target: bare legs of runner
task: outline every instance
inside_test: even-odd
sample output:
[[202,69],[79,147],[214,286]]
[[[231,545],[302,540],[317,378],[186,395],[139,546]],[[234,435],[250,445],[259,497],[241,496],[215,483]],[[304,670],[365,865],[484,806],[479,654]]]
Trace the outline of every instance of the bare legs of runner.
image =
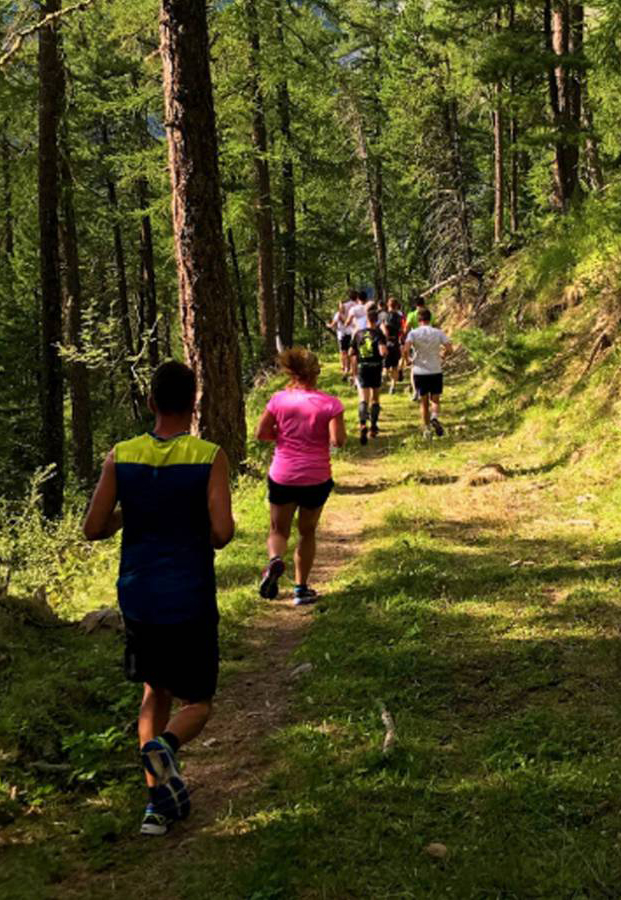
[[360,441],[363,445],[367,443],[367,433],[368,435],[367,423],[370,419],[371,427],[371,435],[375,437],[379,429],[377,428],[380,410],[379,398],[380,394],[380,388],[368,388],[358,387],[359,401]]
[[[315,557],[316,549],[316,530],[324,507],[320,507],[316,509],[307,509],[299,508],[298,517],[298,523],[299,541],[294,554],[295,578],[296,584],[301,585],[307,584]],[[293,519],[297,508],[295,504],[286,504],[280,505],[270,504],[271,518],[270,532],[267,543],[269,559],[277,556],[283,559],[286,552],[288,540],[290,536]]]
[[429,395],[427,394],[420,396],[420,405],[422,422],[425,432],[429,431],[432,418],[436,419],[439,417],[440,407],[440,395]]
[[[154,688],[145,683],[142,703],[138,720],[139,745],[141,746],[166,732],[170,732],[178,738],[180,746],[192,740],[202,732],[211,714],[212,706],[211,701],[192,703],[185,702],[174,716],[170,717],[174,695],[164,688]],[[157,781],[150,773],[145,772],[148,787],[155,787]]]

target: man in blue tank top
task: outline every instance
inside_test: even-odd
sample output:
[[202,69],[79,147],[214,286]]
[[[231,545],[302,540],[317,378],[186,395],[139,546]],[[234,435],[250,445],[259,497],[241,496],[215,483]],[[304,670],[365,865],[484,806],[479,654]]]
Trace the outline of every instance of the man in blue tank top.
[[[125,665],[128,679],[145,684],[138,725],[142,759],[149,791],[149,800],[141,828],[142,834],[165,834],[173,821],[187,817],[191,806],[187,788],[179,773],[175,755],[181,745],[199,736],[209,718],[218,675],[218,619],[213,552],[229,543],[234,534],[227,457],[217,445],[196,438],[189,433],[196,392],[194,373],[186,366],[174,361],[162,364],[153,375],[149,405],[156,418],[154,431],[117,444],[107,456],[84,523],[84,533],[88,540],[102,540],[123,529],[118,594],[126,632]],[[182,706],[171,716],[173,698],[181,699]]]

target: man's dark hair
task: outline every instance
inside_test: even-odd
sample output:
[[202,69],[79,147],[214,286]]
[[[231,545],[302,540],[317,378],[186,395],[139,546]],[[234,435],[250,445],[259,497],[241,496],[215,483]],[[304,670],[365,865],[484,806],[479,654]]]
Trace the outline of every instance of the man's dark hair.
[[155,407],[161,413],[165,415],[183,414],[192,411],[194,406],[196,390],[196,380],[193,371],[187,366],[180,362],[173,360],[160,364],[152,376],[151,385],[151,393]]
[[419,308],[425,308],[425,302],[423,298],[419,296],[415,300],[415,305]]
[[378,318],[378,313],[377,308],[373,307],[367,310],[367,319],[370,324],[373,325],[377,324]]
[[361,303],[365,303],[367,300],[367,292],[363,290],[358,293],[358,296]]
[[350,300],[355,301],[358,299],[358,293],[356,290],[352,289],[349,292],[349,296]]
[[431,322],[431,311],[427,308],[423,308],[419,310],[418,317],[420,321],[427,323]]

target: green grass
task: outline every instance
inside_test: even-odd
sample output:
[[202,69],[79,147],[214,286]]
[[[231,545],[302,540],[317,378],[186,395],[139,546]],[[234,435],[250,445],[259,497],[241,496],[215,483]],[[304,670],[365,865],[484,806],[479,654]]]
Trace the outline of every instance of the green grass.
[[[133,722],[140,692],[122,679],[120,638],[80,636],[74,629],[39,630],[7,617],[1,621],[0,655],[9,657],[0,681],[0,810],[11,845],[3,848],[0,894],[9,898],[61,896],[79,871],[72,895],[270,900],[296,898],[585,898],[618,896],[621,774],[617,681],[621,653],[618,649],[621,467],[609,415],[616,410],[616,350],[582,382],[571,381],[572,353],[563,351],[564,317],[543,336],[526,333],[501,347],[502,370],[449,378],[446,439],[428,446],[416,436],[416,410],[404,395],[384,398],[381,438],[364,451],[353,442],[335,456],[338,491],[329,504],[356,527],[350,540],[357,556],[335,574],[296,659],[314,664],[297,689],[290,724],[269,738],[270,773],[266,785],[228,805],[174,856],[131,840],[143,799],[138,776],[121,769],[135,760]],[[223,684],[245,669],[247,628],[257,610],[254,585],[263,559],[268,514],[263,483],[247,474],[236,489],[237,539],[218,560],[223,642]],[[76,614],[113,598],[113,548],[73,575],[65,612]],[[459,476],[485,462],[501,462],[512,476],[499,484],[470,488]],[[357,400],[329,363],[320,387],[342,393],[350,430],[355,430]],[[389,760],[382,756],[381,702],[389,708],[397,723],[398,745]],[[40,758],[70,767],[58,776],[38,774],[30,765]],[[253,420],[277,382],[256,390],[249,407]],[[424,849],[434,841],[447,845],[447,857],[435,860]],[[251,443],[253,462],[264,470],[269,453]]]

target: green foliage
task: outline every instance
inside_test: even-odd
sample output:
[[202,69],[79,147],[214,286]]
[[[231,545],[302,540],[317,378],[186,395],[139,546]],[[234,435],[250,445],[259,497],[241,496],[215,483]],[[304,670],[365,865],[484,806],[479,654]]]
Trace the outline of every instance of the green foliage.
[[536,375],[542,364],[554,357],[558,347],[558,330],[552,327],[535,331],[521,332],[513,327],[498,336],[486,332],[479,328],[470,328],[459,331],[456,336],[467,350],[470,357],[480,371],[488,373],[497,379],[506,386],[518,386],[523,390],[525,374]]

